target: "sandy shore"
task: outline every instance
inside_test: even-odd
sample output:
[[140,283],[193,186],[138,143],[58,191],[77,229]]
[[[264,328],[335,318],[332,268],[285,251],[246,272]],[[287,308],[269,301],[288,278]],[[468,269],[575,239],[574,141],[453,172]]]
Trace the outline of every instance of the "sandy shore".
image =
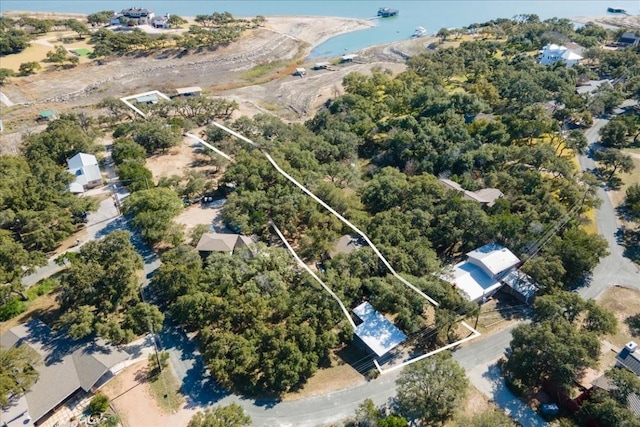
[[[328,16],[311,16],[299,15],[293,16],[281,15],[267,16],[266,28],[278,33],[309,44],[312,48],[335,36],[346,33],[375,27],[374,23],[369,20]],[[15,18],[25,16],[43,19],[76,19],[86,21],[87,14],[51,12],[23,11],[14,11],[10,10],[2,12],[3,17]],[[195,17],[191,16],[182,17],[190,24],[196,24]],[[238,17],[245,19],[250,19],[253,17]]]
[[583,23],[593,22],[610,27],[621,28],[640,29],[640,15],[604,15],[600,16],[580,16],[571,18],[572,21]]

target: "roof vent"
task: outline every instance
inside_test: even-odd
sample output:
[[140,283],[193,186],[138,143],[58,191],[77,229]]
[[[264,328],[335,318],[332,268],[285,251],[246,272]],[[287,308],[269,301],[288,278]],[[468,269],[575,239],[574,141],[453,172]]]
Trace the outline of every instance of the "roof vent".
[[634,353],[638,346],[637,342],[631,341],[625,345],[625,347],[630,353]]

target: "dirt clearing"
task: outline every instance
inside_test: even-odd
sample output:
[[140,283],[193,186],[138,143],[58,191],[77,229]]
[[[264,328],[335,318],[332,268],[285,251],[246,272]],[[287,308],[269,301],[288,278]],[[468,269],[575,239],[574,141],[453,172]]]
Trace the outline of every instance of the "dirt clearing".
[[146,361],[142,361],[125,369],[115,378],[105,386],[102,390],[109,398],[119,414],[123,425],[129,427],[177,427],[186,426],[191,418],[197,411],[184,406],[175,413],[164,413],[152,397],[146,377]]
[[222,207],[215,207],[212,205],[198,204],[186,208],[179,216],[174,219],[177,223],[185,225],[185,230],[187,234],[196,226],[202,224],[208,225],[216,229],[220,229],[222,224],[221,213]]
[[613,312],[618,322],[618,332],[614,335],[606,336],[605,339],[619,349],[627,343],[633,337],[640,338],[640,328],[637,327],[638,322],[632,321],[640,316],[640,291],[619,286],[614,286],[605,291],[599,300],[599,304]]
[[274,114],[292,121],[305,120],[310,117],[329,99],[335,98],[344,93],[342,82],[345,76],[352,72],[358,72],[369,76],[374,69],[389,69],[394,75],[406,70],[405,64],[388,62],[352,63],[333,66],[333,70],[310,70],[313,65],[310,61],[300,66],[309,69],[306,77],[288,76],[257,86],[250,86],[224,91],[217,92],[218,95],[236,100],[242,105],[250,105],[261,113]]

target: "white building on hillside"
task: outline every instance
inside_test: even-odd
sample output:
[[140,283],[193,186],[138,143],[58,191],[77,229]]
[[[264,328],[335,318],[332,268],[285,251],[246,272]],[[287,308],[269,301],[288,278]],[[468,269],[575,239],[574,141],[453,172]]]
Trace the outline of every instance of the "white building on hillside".
[[454,265],[450,274],[442,277],[460,291],[469,301],[480,302],[487,299],[502,287],[504,277],[516,268],[520,261],[510,250],[494,243],[490,243],[466,254],[467,260]]
[[75,181],[69,185],[69,188],[72,193],[82,193],[88,189],[96,187],[102,184],[102,175],[96,158],[94,155],[83,153],[78,153],[68,160],[68,171],[75,176]]
[[552,64],[558,61],[563,61],[570,67],[580,62],[584,58],[573,50],[566,47],[555,44],[547,44],[540,52],[539,60],[542,65],[547,65]]

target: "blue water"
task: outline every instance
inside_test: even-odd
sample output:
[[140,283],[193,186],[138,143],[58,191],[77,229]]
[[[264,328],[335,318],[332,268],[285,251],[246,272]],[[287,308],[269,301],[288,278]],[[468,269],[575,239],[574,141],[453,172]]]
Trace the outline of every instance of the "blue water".
[[102,10],[119,10],[133,6],[150,8],[158,14],[171,13],[187,16],[227,11],[237,16],[272,15],[303,15],[340,16],[366,19],[375,17],[378,8],[384,6],[398,9],[400,13],[398,17],[372,20],[377,27],[336,37],[315,48],[310,56],[319,57],[339,55],[369,46],[409,38],[417,26],[425,27],[429,33],[435,33],[441,28],[460,27],[497,18],[511,18],[518,14],[537,14],[542,19],[554,17],[569,18],[575,16],[605,15],[607,7],[623,8],[633,15],[640,11],[640,3],[636,0],[554,0],[425,0],[421,1],[371,0],[348,1],[328,0],[321,1],[307,0],[270,1],[246,0],[225,1],[139,0],[0,0],[0,10],[23,10],[90,13]]

